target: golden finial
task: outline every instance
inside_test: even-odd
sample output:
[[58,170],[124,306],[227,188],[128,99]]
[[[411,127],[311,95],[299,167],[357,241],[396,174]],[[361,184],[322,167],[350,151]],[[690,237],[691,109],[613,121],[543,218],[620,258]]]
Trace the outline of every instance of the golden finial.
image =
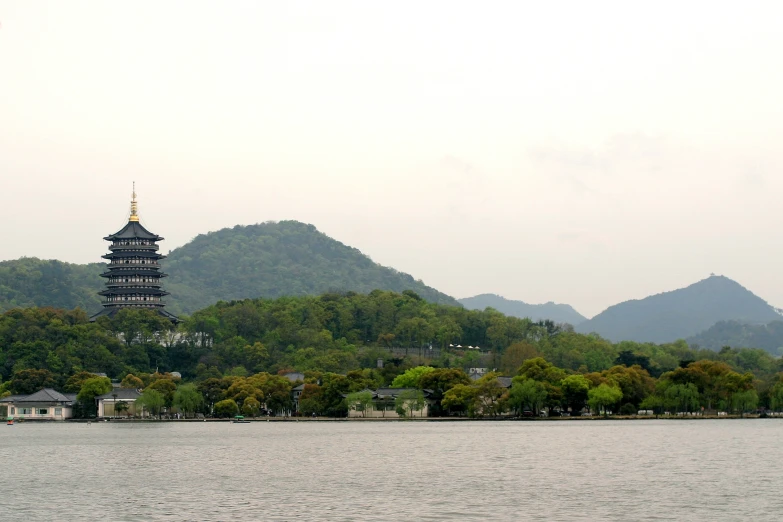
[[136,199],[135,186],[135,182],[133,182],[133,190],[131,204],[131,211],[129,221],[134,222],[139,222],[137,203]]

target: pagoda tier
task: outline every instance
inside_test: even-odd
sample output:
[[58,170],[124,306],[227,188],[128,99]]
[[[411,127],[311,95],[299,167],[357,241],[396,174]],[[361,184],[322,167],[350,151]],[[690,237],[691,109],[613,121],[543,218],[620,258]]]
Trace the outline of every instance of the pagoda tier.
[[106,279],[106,289],[98,293],[104,298],[102,305],[104,309],[90,320],[103,316],[112,316],[123,308],[144,309],[154,310],[163,316],[175,322],[180,319],[164,310],[165,304],[162,298],[170,294],[162,289],[161,279],[167,275],[161,271],[160,261],[166,257],[158,253],[159,247],[156,243],[164,238],[149,231],[139,223],[137,211],[136,196],[134,191],[131,206],[131,214],[128,222],[121,230],[104,238],[111,243],[109,247],[110,252],[101,257],[109,261],[106,266],[107,270],[100,275]]

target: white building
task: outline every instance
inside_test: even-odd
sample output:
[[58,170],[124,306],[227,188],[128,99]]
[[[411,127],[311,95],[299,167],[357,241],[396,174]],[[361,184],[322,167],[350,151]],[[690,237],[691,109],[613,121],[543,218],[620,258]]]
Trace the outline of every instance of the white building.
[[[106,417],[125,416],[130,417],[141,415],[140,407],[138,412],[136,406],[136,401],[142,394],[135,389],[121,388],[116,388],[107,394],[96,397],[97,405],[97,417]],[[115,406],[120,403],[125,403],[125,407],[118,412]]]
[[45,388],[30,395],[17,395],[0,399],[0,415],[16,419],[43,420],[64,420],[73,417],[73,405],[76,401],[76,394],[63,394],[50,388]]

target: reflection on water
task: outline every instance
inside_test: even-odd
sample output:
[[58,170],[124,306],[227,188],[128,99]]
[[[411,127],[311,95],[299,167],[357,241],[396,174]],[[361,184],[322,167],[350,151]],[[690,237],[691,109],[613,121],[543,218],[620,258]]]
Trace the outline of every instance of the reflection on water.
[[782,461],[783,420],[490,422],[264,422],[248,424],[210,423],[167,423],[21,424],[0,430],[0,492],[3,499],[0,519],[7,520],[371,520],[700,520],[779,520],[783,515],[783,479],[777,465]]

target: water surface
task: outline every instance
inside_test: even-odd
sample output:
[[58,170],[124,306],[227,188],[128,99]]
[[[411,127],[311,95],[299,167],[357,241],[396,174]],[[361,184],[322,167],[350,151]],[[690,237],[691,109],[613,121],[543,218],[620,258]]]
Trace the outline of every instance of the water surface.
[[35,521],[68,520],[428,520],[700,520],[780,520],[783,516],[783,479],[778,464],[783,461],[783,420],[687,420],[518,422],[340,422],[166,423],[20,424],[0,429],[0,490],[4,499],[0,519]]

